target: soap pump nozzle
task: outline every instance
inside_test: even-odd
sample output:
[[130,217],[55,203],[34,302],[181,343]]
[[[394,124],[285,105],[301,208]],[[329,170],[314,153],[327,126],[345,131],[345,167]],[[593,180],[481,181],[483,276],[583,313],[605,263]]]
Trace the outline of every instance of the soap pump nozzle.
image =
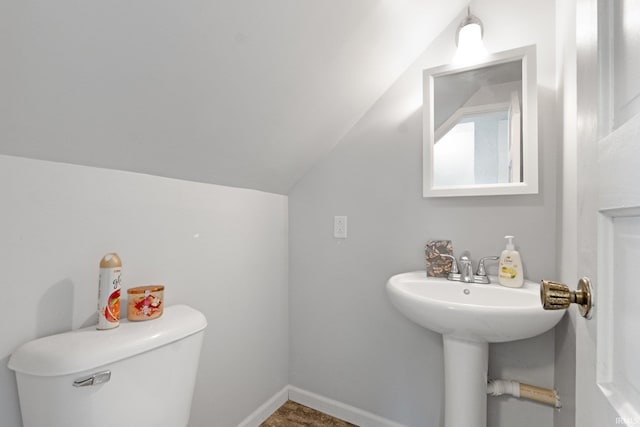
[[515,248],[513,241],[514,236],[513,236],[508,235],[504,237],[508,240],[506,247],[507,250],[514,250]]

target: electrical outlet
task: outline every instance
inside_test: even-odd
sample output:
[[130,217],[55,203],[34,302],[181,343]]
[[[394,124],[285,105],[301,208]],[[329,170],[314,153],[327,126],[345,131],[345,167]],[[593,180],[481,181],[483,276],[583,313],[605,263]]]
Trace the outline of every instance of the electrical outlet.
[[337,238],[343,238],[343,239],[347,238],[347,216],[335,216],[334,219],[334,237]]

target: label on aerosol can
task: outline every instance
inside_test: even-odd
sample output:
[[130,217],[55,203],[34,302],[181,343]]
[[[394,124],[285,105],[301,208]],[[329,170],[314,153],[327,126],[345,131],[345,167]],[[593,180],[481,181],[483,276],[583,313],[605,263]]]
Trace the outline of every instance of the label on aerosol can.
[[98,315],[98,324],[97,329],[110,329],[119,326],[120,312],[121,272],[122,266],[121,261],[116,253],[111,253],[104,256],[100,262],[99,288],[97,313]]

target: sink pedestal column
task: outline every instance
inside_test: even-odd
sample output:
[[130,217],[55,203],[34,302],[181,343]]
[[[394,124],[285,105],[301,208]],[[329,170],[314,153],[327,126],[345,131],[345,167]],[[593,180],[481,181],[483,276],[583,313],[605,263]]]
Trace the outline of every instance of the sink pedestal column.
[[445,392],[445,427],[486,427],[487,401],[488,343],[482,342],[470,341],[445,335],[443,335]]

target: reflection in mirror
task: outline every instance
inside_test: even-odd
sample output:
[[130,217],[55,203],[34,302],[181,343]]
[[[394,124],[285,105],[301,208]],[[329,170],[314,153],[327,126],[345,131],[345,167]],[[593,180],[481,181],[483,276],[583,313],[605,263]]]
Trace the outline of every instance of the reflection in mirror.
[[469,67],[444,66],[425,71],[425,129],[424,141],[425,197],[440,196],[536,193],[537,189],[537,114],[535,71],[535,47],[530,47],[493,55],[488,61]]

